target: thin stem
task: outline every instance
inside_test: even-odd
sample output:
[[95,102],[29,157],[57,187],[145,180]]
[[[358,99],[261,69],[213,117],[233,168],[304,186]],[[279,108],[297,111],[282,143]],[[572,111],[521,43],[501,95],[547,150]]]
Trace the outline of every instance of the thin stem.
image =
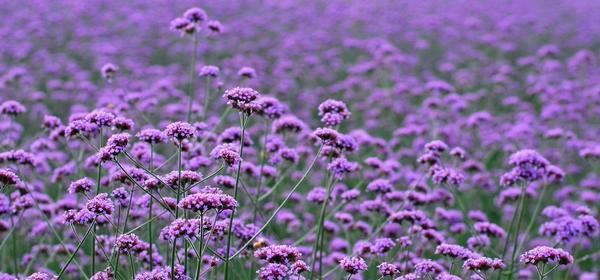
[[519,206],[517,203],[516,209],[515,207],[514,211],[510,224],[508,233],[503,247],[502,254],[502,260],[505,257],[507,252],[511,237],[512,237],[513,230],[515,221],[517,219],[517,215],[519,211]]
[[533,212],[533,216],[530,220],[525,230],[523,239],[522,240],[517,248],[517,251],[520,251],[522,247],[527,240],[528,236],[532,229],[539,214],[539,211],[541,207],[542,202],[544,199],[546,191],[549,186],[545,184],[542,184],[542,190],[538,199],[536,203],[536,205]]
[[198,39],[197,32],[194,32],[193,39],[193,52],[190,72],[190,80],[191,78],[188,95],[189,99],[188,103],[187,122],[191,122],[192,108],[193,101],[195,94],[195,87],[196,65],[197,55],[198,43]]
[[191,190],[192,188],[209,180],[218,174],[224,169],[225,169],[225,165],[220,165],[219,168],[207,176],[202,178],[201,180],[192,184],[185,189],[185,192],[187,192]]
[[164,198],[159,199],[155,197],[152,193],[147,190],[131,177],[117,159],[114,160],[114,161],[120,169],[132,183],[151,197],[155,199],[160,205],[172,215],[174,215],[174,214],[171,210],[171,209],[165,201]]
[[[311,263],[311,268],[310,279],[313,279],[317,257],[319,257],[319,279],[322,275],[322,257],[324,233],[324,225],[326,210],[327,206],[329,202],[329,198],[331,194],[331,190],[335,180],[334,180],[332,174],[331,177],[327,186],[327,188],[325,200],[321,208],[319,216],[317,232],[317,238],[314,244],[312,252]],[[317,250],[320,253],[317,256]]]
[[[182,160],[182,143],[181,140],[178,144],[178,181],[176,193],[176,198],[177,206],[179,203],[181,194],[180,190],[181,186],[181,182]],[[173,242],[171,254],[171,280],[175,280],[175,266],[176,250],[177,238],[173,238]],[[176,207],[175,214],[175,219],[179,219],[179,207]]]
[[[148,228],[149,250],[149,262],[150,270],[153,270],[154,263],[153,258],[153,246],[154,244],[152,226],[152,216],[153,200],[152,196],[150,196],[149,203],[148,224]],[[154,161],[154,147],[152,143],[150,145],[150,167],[151,171],[153,169]],[[148,191],[152,192],[152,189]]]
[[[41,215],[41,216],[51,230],[55,237],[59,242],[61,246],[64,251],[68,252],[69,250],[65,244],[61,236],[56,229],[53,224],[48,218],[45,214]],[[79,270],[79,271],[85,278],[89,278],[88,276],[77,260],[75,260],[75,264]],[[44,213],[43,212],[37,200],[36,201],[30,193],[37,209],[42,213]]]
[[280,177],[280,179],[263,195],[259,197],[258,202],[260,202],[268,198],[274,191],[278,189],[279,186],[281,186],[284,180],[287,179],[287,175],[293,170],[292,168],[288,168]]
[[204,235],[204,226],[203,222],[204,216],[203,214],[200,214],[200,240],[199,245],[200,251],[198,256],[197,254],[197,262],[194,280],[198,280],[199,277],[202,264],[203,245]]
[[[466,224],[468,229],[473,236],[477,236],[477,234],[474,229],[472,224],[468,216],[468,212],[466,207],[459,194],[456,188],[451,187],[450,189],[458,204],[463,216],[463,218]],[[488,249],[488,253],[491,253],[497,256],[498,256],[498,253],[492,248],[485,248]]]
[[556,265],[549,270],[544,273],[544,277],[549,275],[551,273],[557,268],[561,265],[559,264]]
[[83,237],[83,238],[79,243],[74,252],[72,253],[67,262],[63,267],[57,277],[57,280],[61,279],[61,278],[68,267],[79,250],[88,236],[96,225],[96,221],[94,220],[88,229]]
[[[229,273],[230,253],[232,238],[232,231],[234,215],[235,210],[231,210],[228,228],[227,241],[226,253],[225,264],[225,270],[224,279],[228,280]],[[240,113],[241,138],[240,139],[240,158],[244,157],[243,156],[243,152],[245,133],[245,126],[246,122],[244,113]],[[241,169],[241,159],[238,163],[236,175],[236,182],[234,188],[234,199],[237,200]]]
[[[527,187],[525,183],[521,188],[520,200],[519,205],[519,214],[518,219],[516,224],[515,237],[512,254],[511,255],[509,271],[510,269],[511,271],[514,266],[516,253],[517,253],[517,248],[519,241],[519,234],[521,222],[524,212],[525,212],[523,208],[524,208],[525,196],[526,198],[525,192]],[[512,272],[509,276],[509,280],[512,279],[513,275]]]
[[[12,247],[13,262],[14,270],[15,275],[18,275],[19,271],[18,262],[17,241],[17,239],[18,235],[16,234],[14,234],[11,239]],[[16,224],[15,224],[13,215],[10,215],[11,227],[12,228],[16,228]]]
[[312,169],[318,158],[323,147],[321,146],[307,169],[303,175],[293,188],[291,189],[286,197],[276,210],[273,213],[261,228],[242,246],[238,250],[238,251],[229,258],[232,259],[239,255],[245,248],[253,242],[255,238],[259,236],[268,226],[275,217],[294,193],[299,186],[300,186]]
[[259,153],[260,160],[259,177],[256,194],[255,200],[257,203],[255,204],[253,216],[253,221],[255,224],[256,220],[259,206],[258,204],[261,193],[261,191],[263,180],[263,170],[265,162],[265,149],[270,123],[269,119],[268,118],[265,122],[265,130],[264,134],[263,139]]
[[133,258],[131,254],[132,253],[128,253],[130,265],[131,267],[131,276],[133,280],[135,277],[135,268]]
[[[96,224],[94,224],[92,233],[94,237],[92,240],[91,257],[91,275],[94,275],[96,270],[96,251],[95,253],[96,247]],[[102,170],[102,163],[98,161],[98,166],[96,182],[96,195],[98,195],[100,191],[101,182]],[[103,145],[103,130],[104,129],[100,128],[99,137],[99,142],[98,147],[102,147]]]
[[[377,227],[366,239],[366,240],[370,240],[379,234],[388,223],[391,219],[392,216],[391,215]],[[323,275],[322,279],[327,279],[327,277],[336,271],[340,268],[339,264],[338,266],[336,266]],[[354,256],[355,256],[355,254],[351,255]]]
[[205,80],[205,97],[202,115],[202,120],[206,120],[208,117],[208,106],[210,99],[210,76],[207,76]]

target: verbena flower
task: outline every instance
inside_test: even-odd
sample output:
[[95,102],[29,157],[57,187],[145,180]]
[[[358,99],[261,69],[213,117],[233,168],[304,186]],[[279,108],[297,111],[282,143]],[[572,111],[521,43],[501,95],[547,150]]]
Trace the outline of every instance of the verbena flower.
[[538,246],[526,252],[519,257],[520,262],[527,264],[531,264],[536,265],[539,263],[545,263],[557,265],[567,265],[573,262],[573,258],[571,254],[559,248],[555,248],[546,246]]
[[339,262],[342,269],[346,272],[353,275],[361,272],[367,270],[368,266],[364,260],[365,259],[363,259],[359,257],[345,257]]

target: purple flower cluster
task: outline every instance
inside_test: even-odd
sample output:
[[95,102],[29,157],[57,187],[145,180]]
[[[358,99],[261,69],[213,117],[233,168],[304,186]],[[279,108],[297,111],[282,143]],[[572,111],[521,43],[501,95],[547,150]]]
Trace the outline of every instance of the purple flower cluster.
[[234,198],[227,194],[220,192],[199,192],[201,193],[192,194],[184,198],[179,202],[178,206],[183,209],[202,213],[211,210],[221,211],[226,210],[232,210],[236,208],[238,203]]
[[343,257],[339,262],[340,265],[343,270],[349,274],[353,274],[351,275],[357,274],[367,269],[368,267],[367,262],[366,264],[365,260],[359,257]]
[[241,279],[290,280],[313,279],[531,279],[591,279],[597,276],[600,190],[598,163],[600,156],[600,85],[598,1],[561,1],[553,5],[537,0],[507,1],[498,0],[458,1],[450,5],[436,1],[322,1],[206,1],[198,8],[189,1],[45,1],[25,0],[2,2],[0,57],[0,222],[1,253],[0,279],[130,279],[142,280]]
[[537,265],[538,263],[542,263],[566,265],[572,263],[574,260],[571,254],[559,248],[555,248],[546,246],[538,246],[526,252],[519,257],[520,261],[526,264],[530,264]]

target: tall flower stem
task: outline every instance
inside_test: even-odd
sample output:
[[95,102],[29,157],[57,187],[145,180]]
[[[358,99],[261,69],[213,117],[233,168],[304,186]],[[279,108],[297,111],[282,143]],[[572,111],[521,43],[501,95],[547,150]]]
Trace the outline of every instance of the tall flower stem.
[[[149,250],[149,260],[150,270],[152,270],[154,265],[153,260],[153,247],[154,243],[153,238],[152,223],[153,217],[152,219],[153,198],[154,197],[150,196],[149,201],[148,222],[148,228]],[[151,170],[153,169],[154,159],[154,149],[153,144],[150,144],[150,161],[149,165]],[[148,191],[152,192],[152,189]]]
[[[178,146],[178,150],[177,154],[178,158],[178,180],[176,194],[176,200],[178,206],[181,196],[181,191],[180,193],[181,183],[182,160],[182,141],[179,141]],[[175,262],[177,246],[177,240],[175,237],[173,240],[171,255],[171,280],[175,280]],[[175,214],[175,219],[179,219],[179,207],[176,207]]]
[[[515,257],[517,252],[517,248],[519,241],[519,234],[521,222],[524,212],[525,193],[527,187],[526,183],[521,186],[521,191],[519,205],[519,213],[514,234],[515,237],[513,246],[513,250],[511,256],[509,270],[511,272],[514,267]],[[509,280],[513,278],[513,274],[512,272],[509,276]]]
[[303,175],[297,182],[294,186],[288,193],[286,197],[281,203],[278,207],[265,222],[263,226],[243,245],[229,258],[232,259],[239,255],[247,247],[266,229],[274,218],[278,214],[298,188],[304,181],[314,166],[314,165],[319,157],[322,149],[322,146],[321,146],[313,159]]
[[533,216],[530,220],[525,230],[523,239],[521,241],[518,245],[517,247],[517,251],[520,251],[525,242],[527,241],[529,233],[530,233],[535,223],[541,207],[542,202],[544,199],[546,191],[548,187],[548,185],[544,184],[542,184],[542,190],[539,197],[538,198],[533,212]]
[[62,268],[57,277],[57,280],[61,279],[61,278],[68,267],[73,260],[74,256],[76,255],[88,236],[95,226],[96,225],[96,221],[94,220],[79,243],[75,250],[71,255],[66,263]]
[[265,130],[261,147],[259,154],[260,160],[259,177],[256,194],[256,198],[255,199],[256,203],[254,209],[253,218],[253,222],[256,223],[257,214],[258,212],[260,199],[263,180],[263,171],[265,162],[266,154],[265,149],[268,133],[268,132],[270,125],[270,121],[267,119],[265,122]]
[[[227,234],[227,242],[225,263],[224,270],[225,268],[224,279],[229,280],[229,274],[230,252],[231,247],[232,235],[233,220],[234,218],[235,210],[231,210]],[[241,139],[240,137],[240,158],[244,157],[243,156],[243,151],[245,134],[246,118],[244,114],[240,112]],[[239,185],[241,169],[241,165],[242,161],[240,160],[237,167],[236,177],[236,181],[234,189],[234,199],[237,200]]]
[[197,262],[196,269],[194,277],[194,280],[198,280],[199,278],[202,265],[203,248],[204,234],[204,225],[203,223],[204,219],[204,215],[200,213],[200,240],[199,245],[200,251],[198,256],[197,257]]
[[188,96],[189,98],[188,104],[187,121],[188,123],[191,122],[192,108],[193,100],[195,97],[195,90],[196,62],[197,58],[198,40],[197,32],[194,32],[193,37],[193,51],[191,67],[190,72],[190,83]]
[[[326,196],[320,211],[318,222],[317,233],[317,238],[315,241],[312,252],[311,263],[311,268],[310,279],[313,279],[316,262],[318,256],[321,260],[321,255],[323,250],[324,228],[324,223],[326,212],[327,206],[329,202],[329,198],[331,194],[331,190],[334,182],[333,176],[330,174],[330,178],[327,187]],[[322,272],[322,268],[320,265],[319,270],[319,275],[321,278]],[[322,261],[319,261],[319,264],[322,265]],[[319,255],[317,256],[317,251],[319,251]]]
[[[18,262],[17,245],[17,240],[18,234],[13,234],[11,238],[12,242],[12,252],[13,256],[14,274],[17,276],[19,272]],[[10,216],[11,228],[16,228],[16,226],[13,215]]]
[[202,120],[206,120],[208,117],[208,106],[210,99],[210,81],[211,81],[209,76],[208,75],[205,79],[205,92],[203,108],[202,116]]
[[507,251],[512,235],[513,229],[519,210],[519,206],[517,203],[517,208],[514,209],[514,212],[510,222],[509,229],[504,246],[502,252],[502,258],[503,260],[506,255]]
[[[94,238],[92,239],[91,258],[92,258],[91,263],[91,271],[90,275],[94,275],[96,270],[95,265],[96,267],[96,224],[95,222],[92,231],[92,233]],[[96,183],[96,195],[98,195],[100,191],[101,182],[102,170],[102,163],[98,162],[97,178]],[[99,137],[99,142],[98,146],[99,148],[103,146],[103,130],[104,129],[100,128]]]
[[135,277],[135,267],[133,258],[131,254],[132,253],[128,253],[130,265],[131,267],[131,276],[133,280]]
[[[458,204],[463,216],[463,220],[464,220],[466,224],[468,229],[472,235],[472,236],[476,236],[477,234],[474,229],[474,225],[471,222],[468,215],[468,211],[459,193],[458,189],[454,187],[450,187],[451,192],[458,203]],[[493,248],[487,248],[488,253],[492,254],[496,256],[500,256],[499,255]]]

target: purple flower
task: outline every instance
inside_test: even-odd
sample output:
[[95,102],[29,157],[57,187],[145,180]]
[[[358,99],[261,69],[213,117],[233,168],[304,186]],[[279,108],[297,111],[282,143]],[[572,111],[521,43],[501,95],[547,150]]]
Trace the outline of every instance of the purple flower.
[[183,17],[191,22],[195,23],[204,21],[208,19],[208,17],[206,13],[203,9],[197,7],[194,7],[190,8],[184,12]]
[[145,129],[136,134],[136,135],[141,141],[146,142],[151,144],[155,144],[165,142],[167,138],[165,134],[161,131],[156,129]]
[[378,274],[381,276],[393,276],[398,273],[399,273],[399,271],[396,265],[390,263],[384,262],[377,266],[378,270]]
[[95,197],[89,200],[86,204],[86,209],[92,213],[96,214],[97,215],[107,215],[107,216],[112,214],[114,210],[114,205],[109,196],[107,193],[103,193],[99,194]]
[[264,280],[282,280],[286,279],[289,273],[289,268],[285,265],[277,263],[269,263],[264,267],[260,268],[257,272],[258,272],[259,279]]
[[441,153],[444,152],[448,149],[448,147],[443,141],[437,140],[433,140],[425,145],[425,149],[431,152]]
[[202,192],[200,193],[192,194],[182,199],[179,204],[179,207],[186,210],[203,213],[209,210],[214,209],[219,211],[228,210],[233,210],[237,206],[237,202],[234,198],[227,194],[223,193],[208,193]]
[[238,75],[238,76],[249,79],[253,79],[257,77],[256,71],[255,69],[250,67],[244,66],[239,69],[237,73]]
[[75,181],[70,184],[68,190],[68,192],[72,194],[75,193],[85,193],[91,190],[94,185],[94,183],[91,179],[86,177]]
[[489,236],[494,237],[503,238],[506,234],[506,232],[499,226],[495,224],[488,222],[478,222],[473,225],[474,230],[479,233],[485,234]]
[[122,133],[118,134],[115,134],[110,137],[107,142],[107,146],[103,147],[98,151],[97,156],[101,161],[106,161],[114,159],[118,155],[124,152],[129,142],[130,135],[127,133]]
[[365,261],[365,260],[360,257],[345,257],[339,262],[342,269],[348,273],[353,275],[361,272],[367,270],[368,266]]
[[441,274],[444,270],[444,268],[439,264],[431,260],[422,260],[417,263],[416,264],[414,268],[416,274],[422,277],[431,276],[435,276]]
[[175,139],[180,142],[185,139],[189,139],[194,137],[195,135],[195,128],[190,124],[186,122],[173,122],[175,123],[170,123],[165,129],[164,133],[165,133],[167,137]]
[[345,157],[341,157],[334,160],[330,163],[329,164],[327,168],[333,174],[335,178],[339,180],[343,179],[346,174],[350,174],[354,173],[358,171],[360,167],[358,163],[348,161]]
[[121,254],[128,254],[130,251],[132,249],[140,244],[140,240],[138,236],[132,233],[130,234],[122,234],[117,237],[116,240],[115,244]]
[[539,246],[526,252],[520,256],[520,262],[527,264],[531,264],[536,265],[541,262],[556,265],[565,265],[569,264],[573,262],[573,258],[571,254],[559,248],[554,248],[546,246]]
[[390,192],[393,188],[393,187],[389,180],[385,179],[376,179],[367,185],[367,190],[371,192],[381,193],[385,193]]
[[274,121],[272,125],[272,131],[279,134],[290,133],[299,133],[305,130],[307,126],[306,124],[295,116],[288,115],[279,118]]
[[298,249],[294,247],[286,245],[271,245],[266,247],[260,248],[254,252],[254,256],[259,259],[264,260],[270,263],[274,263],[287,264],[293,263],[299,260],[303,256]]
[[491,269],[496,270],[505,269],[505,264],[499,259],[492,259],[485,257],[479,257],[475,258],[470,258],[465,261],[463,265],[463,269],[474,271],[486,271]]
[[0,183],[2,183],[2,185],[14,185],[20,182],[20,180],[17,174],[10,170],[6,169],[0,169]]
[[103,65],[101,69],[101,73],[103,78],[109,82],[111,82],[114,78],[114,77],[119,70],[119,67],[111,63],[106,63],[108,64]]
[[94,110],[85,116],[85,120],[100,127],[111,127],[116,116],[112,113],[107,111],[101,110]]
[[526,149],[512,154],[509,159],[508,163],[514,167],[513,172],[521,179],[528,181],[534,181],[539,179],[544,176],[546,172],[546,168],[550,165],[548,161],[541,155],[537,151]]
[[10,116],[16,116],[24,113],[27,111],[25,106],[18,102],[13,100],[8,100],[10,101],[6,101],[1,104],[0,105],[0,114]]
[[204,65],[199,69],[199,73],[198,75],[202,77],[210,77],[215,78],[219,76],[220,69],[216,66],[212,65]]
[[102,271],[98,272],[91,277],[90,280],[113,280],[114,278],[114,274],[111,268],[109,267]]
[[226,90],[223,96],[227,101],[227,104],[240,111],[249,115],[255,112],[257,112],[261,110],[260,104],[255,101],[261,96],[258,92],[250,88],[245,88],[237,87],[232,89]]
[[287,111],[287,107],[281,103],[278,99],[272,97],[264,96],[257,99],[257,103],[260,107],[258,114],[266,117],[270,119],[277,119],[284,115]]
[[339,139],[340,135],[336,130],[328,128],[317,128],[313,133],[314,137],[315,137],[321,141],[326,145],[335,145]]
[[241,158],[239,153],[236,151],[239,149],[231,144],[223,144],[214,148],[211,153],[211,157],[223,161],[227,166],[231,167],[241,162]]
[[319,110],[319,116],[321,116],[321,122],[326,126],[333,127],[338,125],[344,120],[350,117],[351,114],[347,107],[345,103],[341,101],[329,99],[320,104],[318,108]]
[[57,277],[43,272],[36,272],[25,278],[27,280],[53,280],[57,279]]
[[479,255],[463,247],[458,245],[450,244],[442,243],[444,244],[441,244],[436,247],[435,254],[438,254],[452,258],[456,258],[464,260],[471,258],[477,258],[478,256]]

